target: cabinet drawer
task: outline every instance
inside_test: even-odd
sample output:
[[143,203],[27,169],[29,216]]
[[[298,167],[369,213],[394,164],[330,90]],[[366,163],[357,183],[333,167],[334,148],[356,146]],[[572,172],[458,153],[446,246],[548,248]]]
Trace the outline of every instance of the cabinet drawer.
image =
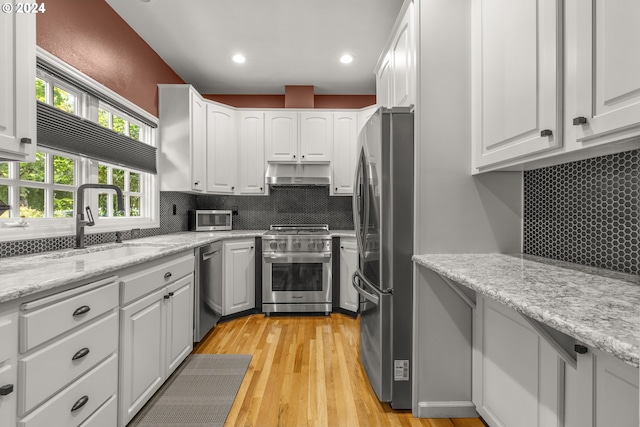
[[[19,414],[21,415],[29,411],[46,399],[116,351],[118,347],[118,315],[116,311],[112,314],[50,345],[43,348],[19,361],[19,373],[22,386],[19,391]],[[83,350],[90,351],[82,357]]]
[[[12,315],[0,317],[0,344],[0,366],[10,359],[15,358],[16,354],[15,355],[17,344],[17,335],[18,329],[16,319],[17,317],[14,312]],[[15,359],[14,361],[11,363],[15,363]]]
[[[20,352],[23,353],[57,336],[104,314],[118,305],[118,289],[115,276],[105,280],[105,285],[79,294],[77,289],[30,302],[22,305],[19,321],[20,329]],[[75,296],[67,297],[70,293]]]
[[[18,422],[18,426],[27,427],[75,426],[80,424],[92,414],[117,392],[118,367],[116,355],[113,355],[98,366],[29,415]],[[72,408],[84,398],[88,399],[83,406],[73,411]]]
[[192,254],[157,266],[146,269],[140,272],[123,277],[120,282],[121,286],[121,305],[125,305],[132,301],[187,275],[194,271],[194,258]]
[[79,427],[113,427],[117,425],[117,400],[114,394],[109,400],[102,405],[99,409],[80,425]]

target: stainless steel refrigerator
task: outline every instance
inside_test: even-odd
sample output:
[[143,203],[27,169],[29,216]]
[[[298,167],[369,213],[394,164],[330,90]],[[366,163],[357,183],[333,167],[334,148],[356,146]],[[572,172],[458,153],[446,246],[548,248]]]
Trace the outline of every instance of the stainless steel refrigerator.
[[352,282],[359,294],[360,326],[360,357],[372,387],[380,401],[389,402],[394,409],[411,409],[412,305],[413,284],[411,255],[413,251],[414,115],[411,108],[379,108],[368,121],[359,135],[360,150],[354,185],[353,210],[359,256],[358,269],[354,274]]

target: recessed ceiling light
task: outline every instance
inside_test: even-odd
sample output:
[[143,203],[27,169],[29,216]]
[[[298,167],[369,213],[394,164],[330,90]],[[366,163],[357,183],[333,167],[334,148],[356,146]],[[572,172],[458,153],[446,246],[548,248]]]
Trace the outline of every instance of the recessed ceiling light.
[[354,60],[354,56],[350,54],[345,54],[340,57],[340,62],[344,64],[348,64],[352,62]]
[[240,54],[237,54],[232,57],[232,60],[237,63],[242,63],[246,62],[246,59],[244,55]]

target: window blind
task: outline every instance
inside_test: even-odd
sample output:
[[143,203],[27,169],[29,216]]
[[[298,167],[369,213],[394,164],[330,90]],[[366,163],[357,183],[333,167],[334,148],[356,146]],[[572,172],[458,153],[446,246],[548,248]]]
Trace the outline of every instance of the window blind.
[[66,112],[44,103],[37,102],[37,145],[65,152],[85,156],[93,159],[127,167],[145,172],[157,174],[156,159],[156,148],[105,128],[96,123]]

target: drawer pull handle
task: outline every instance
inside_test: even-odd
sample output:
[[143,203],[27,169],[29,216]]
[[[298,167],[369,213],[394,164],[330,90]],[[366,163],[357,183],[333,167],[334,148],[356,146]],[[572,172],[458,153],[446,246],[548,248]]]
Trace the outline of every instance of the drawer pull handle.
[[12,384],[8,384],[0,387],[0,396],[4,396],[8,395],[12,393],[14,389],[14,385]]
[[76,352],[72,358],[72,360],[77,360],[82,358],[86,356],[90,353],[90,350],[89,349],[85,347]]
[[588,121],[586,117],[577,117],[573,119],[573,122],[572,122],[574,126],[580,125],[587,124]]
[[552,130],[548,129],[544,129],[546,130],[542,130],[540,134],[541,137],[551,137],[553,134]]
[[167,300],[170,298],[170,295],[165,294],[163,298]]
[[164,274],[164,278],[167,279],[169,279],[172,275],[172,273],[170,272],[168,272]]
[[71,412],[73,412],[81,408],[89,401],[89,397],[85,395],[86,396],[81,397],[73,406],[72,405]]
[[85,305],[80,307],[74,311],[73,316],[79,316],[86,313],[90,311],[90,307]]

